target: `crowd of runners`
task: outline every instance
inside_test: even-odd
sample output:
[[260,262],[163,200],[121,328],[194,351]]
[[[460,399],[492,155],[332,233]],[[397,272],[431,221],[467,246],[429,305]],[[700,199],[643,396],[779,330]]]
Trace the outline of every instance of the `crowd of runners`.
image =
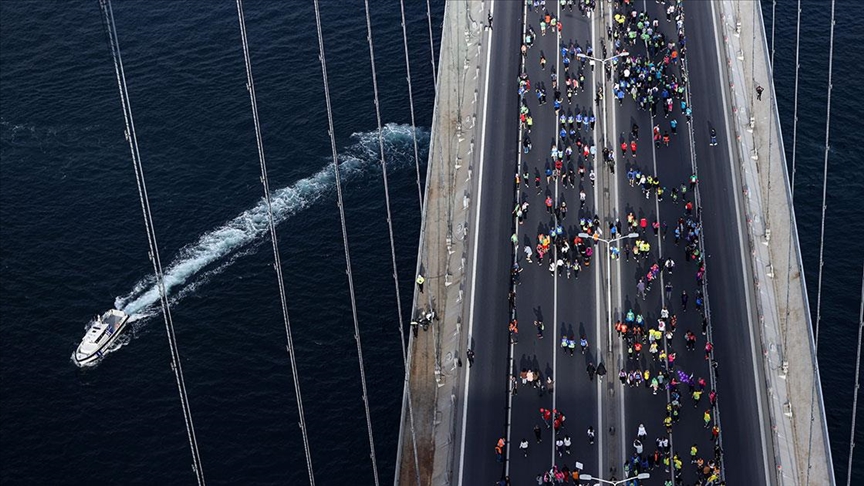
[[[674,239],[674,247],[666,246],[665,255],[659,255],[639,240],[624,249],[625,257],[644,258],[650,269],[635,284],[636,294],[643,299],[666,276],[663,304],[656,322],[649,322],[631,308],[615,323],[616,334],[621,338],[628,359],[619,373],[621,384],[634,388],[643,386],[656,396],[661,390],[667,399],[666,412],[662,425],[668,438],[684,413],[701,414],[703,427],[710,430],[711,449],[705,452],[695,443],[689,449],[689,464],[695,469],[696,485],[721,484],[722,449],[719,438],[720,430],[716,420],[717,392],[709,385],[711,373],[717,378],[717,361],[713,359],[713,345],[708,339],[709,317],[705,312],[704,279],[706,269],[700,243],[702,229],[696,197],[699,182],[696,173],[683,181],[661,181],[658,175],[647,173],[636,164],[640,127],[635,123],[629,133],[619,136],[622,160],[629,160],[627,178],[629,187],[640,189],[647,201],[654,197],[658,205],[674,205],[679,214],[670,238],[668,221],[637,218],[632,212],[627,215],[628,231],[638,232],[642,240],[647,239],[649,225],[655,239]],[[621,106],[629,97],[639,110],[650,112],[654,125],[651,129],[652,143],[660,155],[678,134],[678,123],[692,123],[692,111],[687,101],[685,71],[680,64],[687,52],[683,13],[680,2],[664,4],[665,18],[652,17],[633,3],[624,0],[618,2],[606,39],[613,47],[614,54],[621,55],[613,70],[611,91]],[[671,451],[666,436],[656,438],[654,453],[647,453],[645,426],[641,424],[633,443],[633,452],[623,471],[625,478],[662,466],[665,473],[672,471],[675,484],[683,484],[684,461],[680,458],[681,451]],[[686,271],[692,272],[695,282],[692,307],[698,314],[687,318],[688,323],[698,322],[700,329],[679,331],[679,315],[672,309],[674,291],[671,278],[676,269],[675,261],[669,255],[682,245]],[[704,359],[711,365],[702,367],[707,378],[675,364],[679,349],[694,354],[698,345],[704,350]],[[687,312],[691,296],[682,288],[678,308],[681,314]],[[675,37],[666,37],[664,25],[674,24]],[[695,412],[685,412],[685,404],[694,408]]]
[[[590,269],[599,238],[612,239],[622,235],[637,236],[608,246],[610,260],[636,260],[645,271],[633,280],[637,297],[645,301],[651,292],[663,292],[662,309],[653,310],[627,309],[614,324],[614,330],[623,347],[624,365],[617,374],[627,393],[649,393],[666,399],[666,413],[660,423],[639,426],[632,444],[633,450],[619,472],[624,478],[659,469],[667,485],[683,485],[685,469],[694,470],[695,486],[722,485],[722,451],[716,413],[718,394],[711,386],[718,373],[709,336],[710,319],[705,308],[705,263],[701,248],[700,210],[696,197],[699,182],[695,173],[684,180],[666,181],[637,165],[641,127],[635,124],[617,138],[629,188],[640,189],[645,200],[662,204],[666,213],[677,211],[676,220],[638,216],[632,211],[602,220],[591,208],[587,191],[596,185],[595,111],[599,111],[606,91],[622,106],[628,102],[651,115],[650,137],[658,154],[675,143],[679,125],[688,130],[693,115],[687,100],[686,74],[682,64],[687,50],[681,0],[655,0],[663,14],[653,17],[629,0],[615,0],[612,21],[600,46],[603,56],[620,55],[613,63],[604,63],[609,84],[598,83],[594,98],[596,106],[580,106],[574,97],[586,91],[586,76],[595,64],[586,60],[595,54],[590,41],[563,40],[561,20],[550,11],[575,8],[589,18],[596,7],[594,0],[560,0],[560,9],[541,0],[526,0],[529,16],[521,46],[523,67],[518,77],[523,160],[515,175],[517,199],[513,212],[517,227],[511,239],[516,255],[511,274],[509,335],[511,344],[519,343],[516,297],[522,271],[533,263],[548,271],[552,278],[578,279],[581,272]],[[582,466],[573,456],[571,433],[561,410],[541,408],[531,442],[516,431],[512,461],[529,455],[532,443],[541,444],[548,428],[558,462],[535,476],[539,485],[578,482]],[[531,387],[540,397],[555,390],[555,382],[535,365],[523,367],[510,376],[510,390],[515,399],[521,387]],[[683,415],[699,414],[711,447],[671,445],[670,438]],[[530,105],[544,117],[556,117],[555,138],[547,154],[534,155],[531,136],[536,117]],[[532,204],[542,204],[552,224],[529,242],[518,239]],[[560,52],[539,52],[539,76],[529,77],[527,61],[539,36],[557,36]],[[584,333],[577,336],[571,331],[560,334],[560,352],[573,357],[577,346],[584,355],[590,343]],[[675,360],[684,353],[697,353],[704,351],[705,364],[700,371],[683,367]],[[670,277],[680,271],[692,273],[695,287],[676,294]],[[573,190],[579,197],[579,215],[567,217],[566,189]],[[604,363],[594,364],[589,357],[586,371],[590,379],[607,374]],[[606,146],[600,153],[614,175],[616,147]],[[502,436],[495,445],[497,460],[504,461],[507,442]],[[533,321],[537,340],[544,338],[545,324],[539,318]],[[587,445],[594,445],[596,431],[590,426],[585,433]],[[652,448],[646,429],[658,430]],[[664,246],[662,255],[651,243]],[[672,26],[675,36],[664,35]]]

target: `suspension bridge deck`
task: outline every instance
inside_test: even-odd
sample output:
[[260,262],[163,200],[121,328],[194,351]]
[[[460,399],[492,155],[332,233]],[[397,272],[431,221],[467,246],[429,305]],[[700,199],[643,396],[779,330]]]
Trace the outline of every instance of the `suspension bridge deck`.
[[[640,422],[649,429],[648,452],[661,431],[666,401],[619,385],[614,375],[626,364],[626,350],[607,327],[607,315],[640,306],[655,319],[661,305],[675,306],[656,289],[642,304],[636,298],[633,278],[643,268],[635,263],[596,261],[576,281],[548,275],[547,269],[526,264],[520,250],[516,255],[524,268],[513,309],[523,327],[518,343],[509,344],[505,324],[512,318],[506,298],[514,254],[510,236],[516,230],[519,248],[550,223],[533,188],[516,191],[515,197],[532,203],[525,225],[518,226],[511,215],[514,172],[542,170],[548,141],[557,139],[557,118],[550,107],[529,102],[535,121],[531,136],[537,146],[530,154],[520,154],[515,93],[524,18],[538,30],[537,13],[523,11],[524,3],[487,1],[446,3],[418,267],[427,282],[415,292],[414,318],[432,307],[440,319],[412,337],[395,484],[489,484],[508,474],[515,484],[528,484],[555,462],[572,467],[577,460],[593,477],[622,476],[621,464],[633,453],[630,443]],[[714,345],[713,368],[680,348],[676,365],[710,379],[720,398],[712,420],[721,423],[725,479],[731,484],[834,484],[814,347],[778,116],[771,83],[767,45],[759,6],[736,9],[733,1],[685,3],[692,124],[682,121],[678,139],[668,148],[650,150],[650,141],[643,143],[638,161],[626,161],[669,181],[685,180],[697,170],[707,274],[708,336]],[[622,180],[627,166],[619,159],[617,177],[597,166],[597,186],[586,187],[588,208],[607,223],[633,210],[657,220],[676,219],[679,210],[645,200]],[[557,68],[559,44],[573,39],[599,46],[613,7],[599,2],[595,17],[553,10],[565,25],[560,38],[553,34],[537,38],[526,59],[532,84],[548,78],[549,70],[536,67],[540,50]],[[635,122],[646,128],[666,121],[637,110],[632,102],[621,107],[607,96],[608,118],[599,113],[596,140],[613,142]],[[559,460],[551,434],[542,428],[543,443],[535,443],[531,427],[542,422],[537,407],[558,408],[568,415],[566,432],[572,436],[572,454]],[[671,435],[674,450],[684,459],[692,443],[709,449],[708,431],[701,428],[702,412],[689,412]],[[531,367],[554,379],[554,390],[539,396],[522,386],[518,395],[508,394],[509,376]],[[667,277],[675,289],[694,289],[691,272],[670,241],[659,236],[654,247],[679,260],[679,271]],[[593,350],[581,358],[570,358],[556,350],[560,334],[587,334]],[[604,363],[610,374],[604,381],[588,381],[586,363]],[[556,199],[577,200],[576,192],[555,182],[545,189]],[[500,436],[508,441],[503,462],[496,462],[493,446]],[[535,339],[530,321],[545,319],[546,340]],[[643,7],[654,17],[664,18],[661,6],[647,1]],[[682,325],[698,332],[699,322],[680,311]],[[575,97],[578,105],[592,107],[591,89]],[[523,437],[530,439],[529,457],[523,458],[517,446]],[[753,86],[767,85],[764,101],[753,100]],[[669,477],[660,469],[644,484],[660,484]],[[712,127],[718,131],[719,146],[709,146],[707,132]],[[599,69],[587,75],[589,86],[603,83]],[[595,445],[584,440],[588,425],[598,431]],[[465,364],[467,348],[477,353],[474,365]],[[486,28],[491,14],[495,29]]]

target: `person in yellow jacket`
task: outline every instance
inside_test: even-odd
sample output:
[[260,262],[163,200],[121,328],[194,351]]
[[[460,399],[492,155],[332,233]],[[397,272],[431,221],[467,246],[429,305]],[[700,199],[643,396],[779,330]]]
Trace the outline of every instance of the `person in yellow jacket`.
[[677,454],[675,454],[673,458],[673,464],[676,471],[680,471],[682,469],[683,465],[682,461],[681,460]]

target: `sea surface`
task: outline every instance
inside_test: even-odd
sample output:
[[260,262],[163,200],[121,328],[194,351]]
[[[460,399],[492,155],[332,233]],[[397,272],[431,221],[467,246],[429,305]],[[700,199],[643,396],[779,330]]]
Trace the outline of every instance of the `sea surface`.
[[[0,3],[0,323],[3,333],[0,367],[0,484],[194,484],[187,438],[151,272],[146,239],[111,58],[96,1],[62,3],[7,0]],[[303,484],[307,477],[264,206],[235,2],[115,1],[114,10],[145,174],[205,476],[210,484]],[[318,484],[372,484],[372,476],[326,120],[312,2],[244,1],[260,116],[312,455]],[[378,466],[383,484],[392,483],[401,406],[402,366],[366,37],[363,1],[322,2],[322,16],[339,155],[343,163],[346,213]],[[860,287],[862,226],[856,223],[864,194],[864,166],[855,153],[853,134],[863,114],[857,103],[853,55],[835,58],[825,275],[823,287],[820,359],[838,480],[845,479]],[[408,308],[420,223],[412,134],[417,134],[423,176],[435,93],[424,1],[405,2],[418,131],[411,131],[398,1],[372,1],[372,23],[403,307]],[[824,2],[808,0],[803,7],[796,189],[795,195],[811,301],[815,312],[824,135],[828,13]],[[138,316],[119,347],[94,368],[78,369],[70,358],[92,316],[116,306]],[[777,12],[776,79],[787,152],[791,155],[795,12],[789,1]],[[835,53],[853,52],[864,30],[849,1],[839,3]],[[435,0],[431,6],[436,50],[444,4]]]

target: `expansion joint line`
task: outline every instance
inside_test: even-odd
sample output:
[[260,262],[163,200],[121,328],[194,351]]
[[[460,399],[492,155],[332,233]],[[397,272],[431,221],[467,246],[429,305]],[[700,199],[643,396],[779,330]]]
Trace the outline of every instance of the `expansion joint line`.
[[[824,263],[825,224],[827,204],[827,185],[829,152],[831,101],[833,75],[834,35],[835,17],[835,0],[831,0],[829,56],[825,127],[824,158],[823,169],[822,200],[818,278],[817,291],[817,313],[814,334],[814,346],[816,354],[814,361],[814,382],[818,374],[818,358],[819,328],[821,320],[822,286]],[[817,394],[815,389],[811,396],[809,435],[808,442],[808,464],[805,484],[809,485],[812,455],[812,438],[814,418],[815,399]]]
[[236,0],[237,11],[242,43],[247,80],[247,89],[249,93],[254,124],[264,196],[267,206],[268,222],[271,238],[274,260],[274,267],[276,272],[287,343],[287,349],[290,360],[297,404],[299,417],[299,425],[301,430],[310,485],[314,486],[314,475],[299,381],[299,373],[297,368],[295,352],[287,307],[287,303],[275,222],[272,209],[272,203],[260,124],[249,50],[242,0]]
[[197,441],[181,363],[166,288],[164,284],[164,276],[150,206],[132,113],[113,12],[110,0],[100,0],[100,7],[107,33],[117,80],[126,129],[126,138],[129,144],[147,236],[150,255],[160,299],[160,303],[171,353],[171,365],[174,372],[184,417],[193,462],[192,466],[199,486],[203,486],[205,483]]

